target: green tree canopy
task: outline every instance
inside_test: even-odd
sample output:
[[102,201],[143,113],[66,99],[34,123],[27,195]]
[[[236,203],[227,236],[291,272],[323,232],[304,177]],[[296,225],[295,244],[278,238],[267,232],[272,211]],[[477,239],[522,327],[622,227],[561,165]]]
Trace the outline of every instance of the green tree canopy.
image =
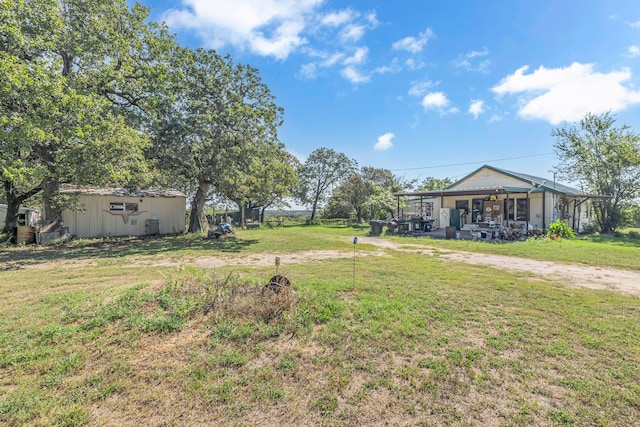
[[345,154],[339,153],[332,149],[323,147],[317,149],[312,152],[302,167],[300,173],[300,182],[298,190],[298,197],[303,204],[312,206],[311,220],[314,220],[319,204],[327,201],[333,189],[347,179],[355,172],[357,165],[356,161],[348,158]]
[[330,197],[325,216],[330,217],[346,217],[350,217],[353,212],[358,222],[375,218],[385,217],[388,213],[393,214],[395,200],[392,193],[403,190],[403,183],[388,170],[368,166],[353,174],[335,189]]
[[147,152],[157,167],[173,182],[182,182],[182,186],[191,197],[192,205],[189,227],[190,233],[200,230],[203,222],[205,201],[210,193],[227,194],[245,200],[248,196],[246,189],[251,186],[250,175],[260,167],[255,163],[265,160],[269,149],[278,151],[283,149],[277,138],[277,129],[281,123],[282,109],[276,105],[268,87],[263,84],[256,69],[246,65],[234,64],[230,57],[222,57],[214,51],[182,49],[176,51],[174,76],[170,91],[174,96],[167,95],[159,105],[157,119],[153,128],[153,143]]
[[133,186],[145,169],[142,149],[148,141],[140,131],[147,100],[152,100],[150,96],[166,45],[172,43],[164,28],[146,22],[148,10],[140,6],[129,9],[125,0],[7,0],[0,3],[0,134],[1,176],[9,209],[6,227],[22,201],[42,191],[45,204],[45,218],[51,219],[60,215],[61,206],[58,198],[59,182],[100,185],[111,184]]
[[596,200],[594,203],[596,220],[601,232],[606,233],[614,231],[623,224],[624,216],[623,212],[627,204],[639,195],[640,187],[640,137],[631,131],[628,125],[617,126],[615,116],[609,113],[599,115],[587,114],[578,124],[553,130],[551,135],[557,139],[554,148],[560,162],[555,168],[561,177],[579,184],[586,192],[611,196],[610,199]]
[[440,179],[433,177],[427,177],[417,186],[417,191],[433,191],[446,189],[448,187],[454,183],[450,178],[446,177],[442,179]]
[[301,163],[292,155],[284,149],[284,145],[280,143],[272,144],[264,144],[256,146],[253,152],[249,153],[233,174],[225,175],[220,184],[217,191],[231,200],[238,206],[241,216],[241,221],[244,225],[245,219],[251,210],[261,208],[261,221],[264,221],[264,213],[266,209],[277,203],[284,204],[284,199],[292,195],[298,181],[298,171]]

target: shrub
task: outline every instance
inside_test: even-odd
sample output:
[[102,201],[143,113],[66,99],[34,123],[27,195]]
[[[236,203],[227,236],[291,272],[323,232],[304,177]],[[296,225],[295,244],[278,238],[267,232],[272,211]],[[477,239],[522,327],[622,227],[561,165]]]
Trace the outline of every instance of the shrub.
[[568,238],[570,239],[575,237],[575,232],[570,228],[566,222],[561,220],[557,220],[549,225],[547,232],[547,237],[558,240],[562,238]]

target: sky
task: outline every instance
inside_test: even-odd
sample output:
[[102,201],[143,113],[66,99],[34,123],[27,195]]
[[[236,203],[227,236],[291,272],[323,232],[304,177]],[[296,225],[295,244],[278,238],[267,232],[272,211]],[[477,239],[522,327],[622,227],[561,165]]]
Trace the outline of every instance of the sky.
[[484,164],[546,178],[553,177],[552,169],[558,162],[551,133],[554,129],[574,125],[588,113],[597,114],[612,111],[619,125],[627,125],[640,134],[640,3],[636,0],[576,0],[450,1],[416,0],[378,1],[290,0],[143,0],[139,3],[150,8],[152,20],[166,23],[181,45],[216,50],[220,55],[230,54],[236,62],[254,66],[284,111],[279,137],[287,149],[303,161],[315,148],[328,147],[355,159],[359,165],[388,169],[403,179],[448,178],[458,180]]

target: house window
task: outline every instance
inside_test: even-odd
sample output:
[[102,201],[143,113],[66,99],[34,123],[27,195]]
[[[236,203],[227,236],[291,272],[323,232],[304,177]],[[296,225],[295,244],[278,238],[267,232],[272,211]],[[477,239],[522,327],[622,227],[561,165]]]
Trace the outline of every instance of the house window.
[[504,199],[506,216],[508,220],[526,221],[529,219],[528,200],[526,199]]
[[505,199],[505,208],[506,216],[508,220],[515,220],[514,213],[514,199]]
[[472,222],[480,222],[482,221],[483,213],[483,207],[484,199],[472,199]]
[[423,204],[422,209],[422,216],[426,218],[431,218],[433,214],[433,203],[431,202],[427,202]]
[[519,221],[527,221],[529,220],[528,199],[517,199],[517,218],[515,218]]
[[468,221],[467,216],[469,212],[469,201],[467,200],[457,200],[456,199],[455,204],[456,209],[460,210],[460,214],[463,224],[460,225],[463,225]]

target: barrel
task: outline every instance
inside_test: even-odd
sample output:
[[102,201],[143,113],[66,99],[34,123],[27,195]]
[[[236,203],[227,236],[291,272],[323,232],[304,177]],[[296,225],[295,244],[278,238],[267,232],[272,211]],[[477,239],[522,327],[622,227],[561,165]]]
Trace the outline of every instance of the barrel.
[[18,226],[17,229],[16,240],[16,244],[29,244],[34,243],[35,237],[35,231],[34,227],[28,226]]
[[448,239],[454,239],[456,236],[456,230],[455,226],[446,226],[445,229],[445,238]]

